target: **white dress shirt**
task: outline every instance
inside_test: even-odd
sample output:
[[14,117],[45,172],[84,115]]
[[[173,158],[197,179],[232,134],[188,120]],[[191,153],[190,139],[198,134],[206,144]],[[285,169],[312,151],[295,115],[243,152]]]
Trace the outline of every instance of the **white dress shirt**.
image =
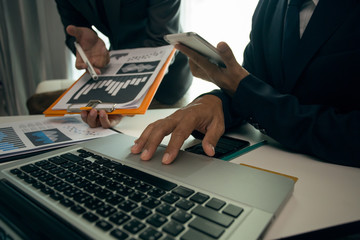
[[300,38],[301,38],[307,26],[314,11],[319,1],[320,0],[308,0],[304,2],[300,9],[299,15],[300,17]]

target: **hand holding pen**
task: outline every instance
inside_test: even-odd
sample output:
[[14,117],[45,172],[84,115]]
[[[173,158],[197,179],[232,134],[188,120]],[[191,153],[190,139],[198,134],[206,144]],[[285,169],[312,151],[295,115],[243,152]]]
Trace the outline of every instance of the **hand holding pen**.
[[77,50],[76,57],[76,61],[75,65],[77,69],[87,69],[91,75],[94,80],[96,80],[97,75],[101,74],[100,69],[106,66],[110,60],[109,53],[104,43],[97,35],[92,29],[84,27],[77,27],[70,24],[66,29],[67,33],[77,39],[75,45]]

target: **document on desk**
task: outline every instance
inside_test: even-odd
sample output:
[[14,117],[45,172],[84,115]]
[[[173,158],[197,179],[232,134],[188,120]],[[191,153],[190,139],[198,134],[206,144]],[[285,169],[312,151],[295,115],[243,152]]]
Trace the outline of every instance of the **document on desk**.
[[162,79],[166,73],[168,67],[175,52],[174,46],[161,46],[163,47],[141,48],[110,51],[110,62],[105,68],[101,69],[101,73],[96,80],[92,78],[89,73],[86,73],[53,104],[44,113],[47,115],[62,115],[68,113],[79,113],[83,110],[89,110],[89,108],[104,109],[110,114],[143,114],[149,105]]
[[116,132],[110,129],[96,128],[91,128],[81,120],[80,116],[70,116],[49,118],[45,118],[41,120],[15,122],[0,124],[0,162],[7,160],[5,158],[13,157],[19,155],[26,154],[69,145],[96,138],[115,134]]

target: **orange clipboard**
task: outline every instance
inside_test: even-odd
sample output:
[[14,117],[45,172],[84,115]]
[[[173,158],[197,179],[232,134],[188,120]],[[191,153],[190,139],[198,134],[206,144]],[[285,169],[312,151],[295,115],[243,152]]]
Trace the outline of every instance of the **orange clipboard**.
[[[107,114],[120,114],[125,115],[144,114],[148,108],[166,72],[166,70],[170,64],[171,60],[175,53],[176,49],[174,48],[169,55],[156,77],[154,81],[148,90],[142,102],[138,108],[128,109],[113,109],[107,112]],[[57,110],[53,110],[53,108],[72,87],[83,77],[85,73],[76,81],[72,85],[72,86],[67,89],[51,106],[46,109],[43,113],[46,117],[55,116],[63,116],[67,114],[80,114],[82,111],[75,112],[69,111],[66,109]],[[92,108],[96,108],[96,103],[91,103],[89,102],[88,106],[81,107],[80,110],[91,110]]]

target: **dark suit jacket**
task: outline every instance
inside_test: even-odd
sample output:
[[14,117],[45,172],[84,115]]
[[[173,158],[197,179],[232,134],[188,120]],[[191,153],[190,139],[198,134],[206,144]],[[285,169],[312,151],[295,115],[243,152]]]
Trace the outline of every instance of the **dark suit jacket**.
[[328,162],[360,167],[360,0],[320,0],[304,33],[297,53],[290,63],[288,68],[284,70],[281,58],[282,32],[287,0],[260,0],[253,17],[253,22],[250,42],[244,51],[244,61],[243,66],[252,74],[241,81],[234,96],[230,98],[220,91],[212,92],[222,98],[227,129],[246,120],[282,144],[292,150],[313,155]]
[[[168,44],[163,40],[163,35],[173,33],[181,32],[180,19],[180,0],[98,0],[56,0],[57,6],[65,30],[68,25],[82,26],[91,28],[92,24],[100,31],[109,38],[112,50],[143,47],[153,47]],[[175,58],[175,60],[169,68],[169,71],[164,78],[156,94],[155,98],[161,102],[167,104],[173,104],[183,96],[191,84],[192,78],[188,65],[188,61],[185,55],[178,53]],[[75,39],[66,33],[66,45],[75,53],[74,43]]]

